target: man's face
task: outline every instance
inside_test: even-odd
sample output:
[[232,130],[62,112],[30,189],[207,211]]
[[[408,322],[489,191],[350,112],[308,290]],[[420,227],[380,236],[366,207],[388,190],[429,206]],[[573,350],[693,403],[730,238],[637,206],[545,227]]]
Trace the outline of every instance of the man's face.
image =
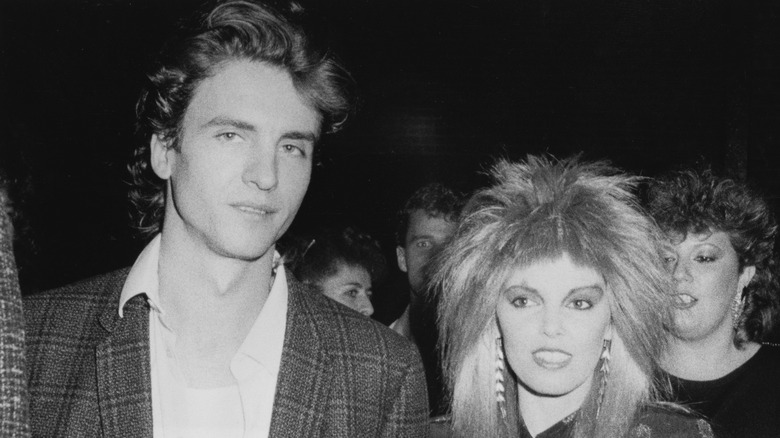
[[406,234],[404,247],[397,246],[397,259],[399,268],[408,275],[409,282],[413,292],[420,293],[425,285],[425,268],[432,256],[436,254],[449,239],[454,232],[456,226],[455,222],[446,220],[444,216],[431,216],[424,210],[420,209],[412,212],[410,216],[408,229]]
[[227,64],[197,87],[184,116],[179,151],[169,148],[155,135],[152,139],[152,165],[159,177],[169,180],[163,231],[184,240],[195,251],[202,249],[224,257],[251,261],[266,255],[292,222],[305,194],[310,178],[314,143],[320,132],[320,117],[299,95],[287,73],[265,63],[245,61],[234,61]]

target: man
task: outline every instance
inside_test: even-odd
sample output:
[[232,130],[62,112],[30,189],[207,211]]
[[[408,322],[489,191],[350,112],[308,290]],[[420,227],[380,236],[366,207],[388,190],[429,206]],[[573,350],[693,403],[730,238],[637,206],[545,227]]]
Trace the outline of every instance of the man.
[[398,213],[396,256],[399,269],[407,274],[409,289],[409,305],[399,319],[392,324],[391,328],[415,342],[422,356],[425,367],[431,414],[435,415],[444,413],[446,409],[444,401],[440,367],[437,350],[437,330],[435,322],[435,305],[426,292],[427,275],[426,271],[429,261],[447,242],[455,230],[459,213],[462,206],[462,198],[452,190],[439,183],[432,183],[417,189],[407,201]]
[[316,51],[289,14],[285,15],[252,2],[230,1],[217,6],[201,21],[166,46],[137,106],[139,132],[144,141],[131,168],[137,186],[130,195],[139,211],[140,225],[155,236],[130,268],[29,298],[25,304],[28,333],[32,429],[35,436],[170,437],[184,436],[257,437],[399,437],[424,436],[426,431],[425,389],[419,357],[411,345],[368,319],[308,289],[287,275],[275,251],[275,243],[290,225],[302,201],[310,179],[313,151],[321,133],[338,129],[350,108],[344,89],[348,76],[324,51]]

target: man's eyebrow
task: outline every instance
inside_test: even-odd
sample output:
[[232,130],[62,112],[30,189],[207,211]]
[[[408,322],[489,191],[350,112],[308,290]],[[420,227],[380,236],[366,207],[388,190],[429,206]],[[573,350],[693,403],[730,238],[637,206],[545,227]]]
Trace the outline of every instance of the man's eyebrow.
[[[203,124],[203,128],[228,126],[245,131],[257,132],[256,126],[248,122],[228,117],[218,116]],[[315,143],[318,141],[319,137],[316,133],[303,131],[290,131],[282,135],[282,139],[291,140],[301,140],[308,141]]]
[[282,135],[282,139],[293,140],[302,140],[311,142],[316,143],[318,139],[318,135],[312,132],[295,131],[291,131],[286,133]]
[[217,116],[204,124],[203,127],[204,128],[226,126],[230,126],[240,130],[249,131],[256,131],[256,127],[252,124],[244,121],[228,117],[221,116]]

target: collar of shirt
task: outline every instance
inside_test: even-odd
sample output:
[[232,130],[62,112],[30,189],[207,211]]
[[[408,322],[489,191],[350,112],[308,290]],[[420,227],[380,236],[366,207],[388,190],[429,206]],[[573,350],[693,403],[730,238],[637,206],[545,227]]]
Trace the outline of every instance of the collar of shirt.
[[121,292],[118,311],[121,319],[123,316],[123,309],[126,303],[132,298],[141,294],[145,294],[149,303],[151,308],[161,314],[164,314],[160,306],[159,291],[159,275],[158,271],[160,247],[161,235],[158,233],[148,245],[144,249],[136,260],[128,275]]
[[[274,278],[270,293],[256,320],[231,363],[231,370],[238,381],[249,377],[256,369],[250,362],[258,364],[274,376],[278,374],[286,324],[287,302],[288,295],[286,274],[279,252],[274,252]],[[164,320],[165,313],[160,304],[159,287],[159,260],[161,236],[159,233],[144,249],[138,257],[130,271],[121,292],[118,313],[123,318],[123,308],[130,299],[144,293],[152,309]]]

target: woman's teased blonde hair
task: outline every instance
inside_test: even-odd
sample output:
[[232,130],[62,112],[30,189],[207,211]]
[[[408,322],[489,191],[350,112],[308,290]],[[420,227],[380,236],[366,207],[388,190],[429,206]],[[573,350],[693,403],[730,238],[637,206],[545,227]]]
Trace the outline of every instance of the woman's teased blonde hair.
[[452,405],[453,429],[457,437],[483,437],[516,436],[517,419],[516,378],[510,370],[507,374],[508,418],[502,419],[497,406],[495,388],[497,322],[496,309],[499,295],[509,275],[515,270],[543,260],[555,259],[566,253],[579,265],[590,267],[602,274],[608,287],[613,332],[611,369],[598,419],[596,414],[600,379],[598,369],[594,370],[594,384],[575,421],[574,438],[624,436],[641,405],[656,398],[653,377],[665,341],[664,326],[670,321],[671,279],[662,264],[663,240],[657,227],[641,210],[632,192],[639,179],[621,173],[606,163],[581,163],[575,157],[559,161],[530,155],[524,162],[499,161],[492,170],[493,185],[476,193],[466,205],[453,240],[435,261],[432,280],[440,295],[439,318],[444,367]]

